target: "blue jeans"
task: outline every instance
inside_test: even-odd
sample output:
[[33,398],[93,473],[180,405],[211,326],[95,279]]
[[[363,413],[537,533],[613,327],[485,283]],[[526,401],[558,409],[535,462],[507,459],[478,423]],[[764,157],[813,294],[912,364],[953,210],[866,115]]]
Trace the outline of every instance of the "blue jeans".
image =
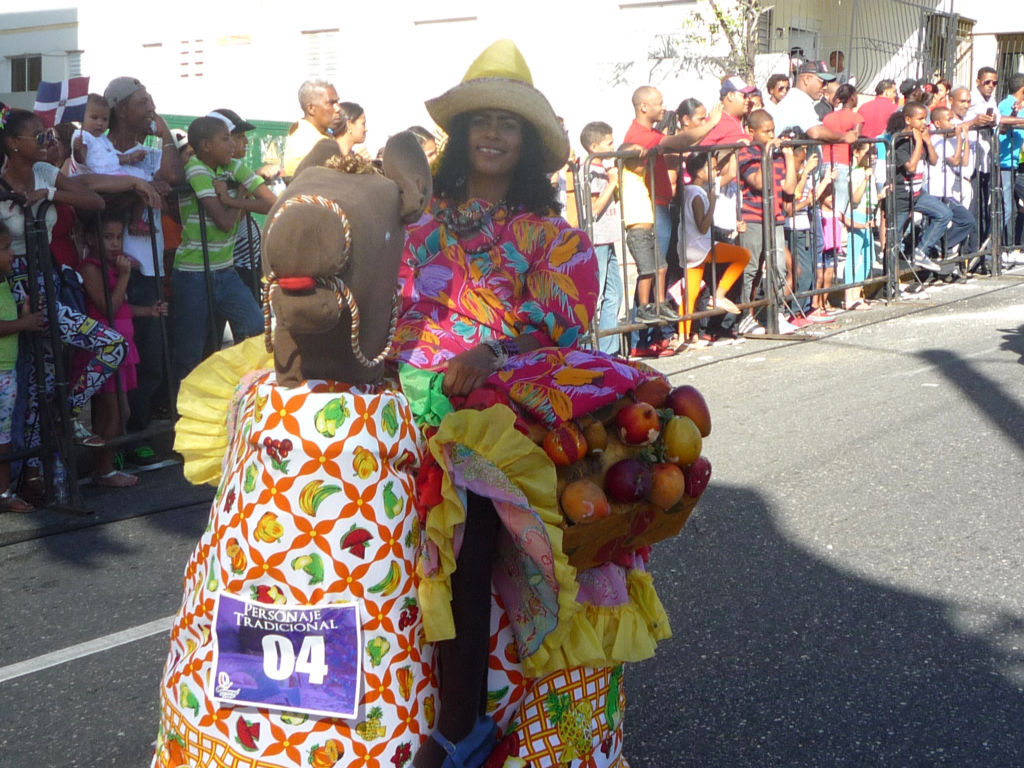
[[[172,285],[174,304],[172,312],[173,364],[175,381],[179,382],[202,361],[205,344],[210,332],[210,325],[216,318],[210,317],[204,272],[191,272],[174,269],[172,273]],[[230,263],[226,268],[210,271],[209,276],[212,285],[213,307],[216,317],[223,317],[230,325],[235,342],[263,333],[263,319],[261,309]]]
[[[603,331],[615,328],[618,324],[618,314],[623,296],[622,277],[613,243],[594,245],[599,271],[599,298],[598,305],[599,315],[598,330]],[[620,337],[615,335],[598,337],[598,349],[609,354],[618,354],[620,350]]]
[[1016,209],[1016,200],[1024,197],[1024,174],[1014,172],[1010,169],[1003,168],[1000,172],[1001,176],[1003,208],[1003,230],[1004,246],[1010,247],[1020,244],[1020,232],[1022,228],[1022,221],[1023,217],[1019,214],[1015,215]]
[[[787,229],[785,231],[786,242],[791,252],[794,272],[794,292],[798,294],[813,290],[815,286],[815,255],[812,250],[811,235],[810,229]],[[795,299],[804,313],[811,312],[811,297]]]
[[[925,216],[929,220],[920,239],[915,248],[927,254],[940,242],[949,224],[953,219],[953,211],[938,198],[922,192],[913,201],[914,210]],[[904,200],[897,199],[896,230],[899,242],[903,240],[903,230],[910,213],[909,209],[902,207]],[[954,241],[954,230],[949,231],[949,243],[960,242],[968,236],[973,225],[973,220],[969,220],[969,225],[965,230],[963,220],[954,228],[959,239]]]

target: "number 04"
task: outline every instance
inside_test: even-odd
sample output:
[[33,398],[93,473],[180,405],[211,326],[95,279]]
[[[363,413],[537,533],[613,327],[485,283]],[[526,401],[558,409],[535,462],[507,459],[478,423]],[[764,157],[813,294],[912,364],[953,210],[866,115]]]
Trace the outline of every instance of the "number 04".
[[323,636],[305,636],[301,644],[297,660],[292,643],[287,637],[271,634],[263,637],[262,643],[263,653],[263,670],[267,677],[274,680],[286,680],[296,672],[308,675],[310,684],[322,685],[329,670],[325,660],[325,649]]

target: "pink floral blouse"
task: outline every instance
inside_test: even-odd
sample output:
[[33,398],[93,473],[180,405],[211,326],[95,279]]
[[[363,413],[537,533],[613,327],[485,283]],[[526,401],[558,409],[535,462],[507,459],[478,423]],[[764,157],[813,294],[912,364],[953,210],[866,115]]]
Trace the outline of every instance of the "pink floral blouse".
[[575,347],[587,331],[594,317],[598,292],[598,269],[593,249],[586,235],[559,217],[545,217],[525,211],[511,212],[504,206],[473,199],[459,207],[437,197],[422,218],[408,228],[402,265],[399,274],[401,303],[394,344],[396,360],[421,369],[442,370],[450,358],[487,340],[532,334],[545,346]]

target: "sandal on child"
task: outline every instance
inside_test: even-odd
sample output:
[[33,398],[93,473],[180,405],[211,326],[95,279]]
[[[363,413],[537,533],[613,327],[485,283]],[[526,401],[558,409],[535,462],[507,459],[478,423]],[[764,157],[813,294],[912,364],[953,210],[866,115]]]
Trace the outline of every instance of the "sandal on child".
[[104,487],[118,488],[131,487],[137,485],[139,481],[139,477],[117,470],[113,470],[105,474],[94,474],[92,479],[94,485]]
[[78,420],[74,420],[73,433],[75,442],[80,445],[93,448],[97,448],[105,446],[105,440],[101,437],[94,434]]
[[441,768],[480,768],[485,762],[496,745],[497,725],[490,716],[482,715],[468,735],[457,744],[453,744],[436,730],[431,733],[431,737],[440,745],[447,755]]
[[0,494],[0,512],[28,513],[34,511],[35,507],[33,505],[22,499],[9,489]]

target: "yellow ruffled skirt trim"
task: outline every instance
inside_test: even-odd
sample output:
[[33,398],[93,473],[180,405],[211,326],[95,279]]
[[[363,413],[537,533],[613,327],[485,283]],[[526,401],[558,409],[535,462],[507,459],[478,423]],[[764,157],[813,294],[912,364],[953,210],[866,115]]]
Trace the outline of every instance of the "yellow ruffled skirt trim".
[[630,601],[627,605],[605,607],[588,604],[570,620],[570,626],[561,645],[544,660],[544,674],[559,669],[566,669],[577,666],[603,667],[623,662],[638,662],[653,656],[658,642],[672,636],[669,619],[657,594],[650,574],[642,571],[631,571],[627,578]]
[[[429,449],[442,468],[446,467],[445,445],[453,443],[461,444],[500,470],[523,495],[527,503],[543,524],[552,547],[553,573],[558,585],[558,622],[536,653],[522,660],[524,672],[533,678],[544,674],[536,660],[546,658],[560,646],[571,626],[570,621],[583,607],[576,601],[578,587],[575,568],[570,565],[562,547],[562,517],[557,504],[555,467],[543,450],[515,428],[515,414],[505,406],[494,406],[484,411],[464,410],[451,413],[444,418],[437,432],[428,442]],[[449,475],[445,473],[442,483],[442,502],[428,512],[425,528],[426,536],[437,548],[438,566],[431,575],[420,574],[419,597],[427,640],[433,642],[453,638],[455,633],[452,615],[450,578],[455,569],[455,528],[465,522],[465,508]]]
[[274,368],[273,355],[266,351],[264,338],[258,335],[212,355],[197,366],[181,383],[177,403],[180,418],[175,427],[176,434],[174,448],[184,458],[184,475],[190,483],[217,485],[220,481],[224,459],[228,452],[229,438],[227,423],[232,401],[240,384],[253,373]]
[[[544,526],[552,546],[555,576],[558,583],[559,621],[535,653],[521,660],[525,676],[536,678],[575,666],[604,667],[653,657],[657,642],[672,636],[668,617],[656,592],[650,574],[632,570],[627,577],[629,604],[606,607],[578,603],[576,573],[562,550],[562,516],[557,504],[555,467],[544,451],[514,427],[515,416],[506,406],[496,406],[484,411],[463,410],[447,415],[427,446],[443,469],[446,465],[445,445],[458,442],[498,468],[521,491]],[[450,576],[455,570],[454,540],[456,527],[465,521],[465,507],[450,477],[445,472],[441,488],[442,501],[428,512],[424,531],[437,550],[438,567],[429,576],[420,571],[419,598],[427,640],[433,642],[449,639],[455,634],[452,616]]]

